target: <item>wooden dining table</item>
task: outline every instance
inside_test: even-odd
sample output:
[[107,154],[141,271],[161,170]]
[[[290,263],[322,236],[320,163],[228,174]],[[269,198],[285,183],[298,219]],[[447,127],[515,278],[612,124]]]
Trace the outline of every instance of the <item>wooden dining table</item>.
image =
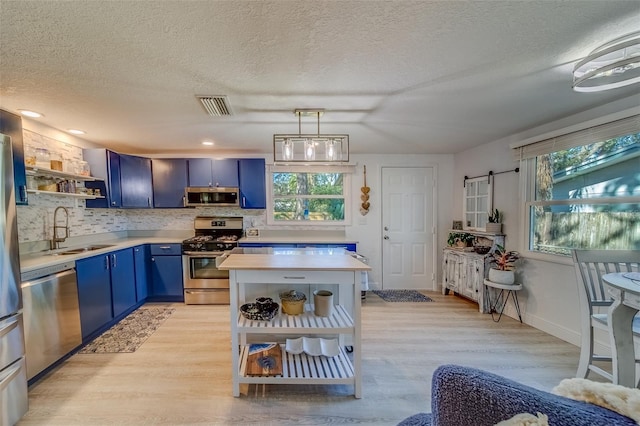
[[605,274],[602,278],[607,290],[613,301],[608,310],[609,318],[608,325],[611,344],[613,375],[613,383],[629,387],[636,387],[637,383],[635,368],[635,352],[633,336],[633,323],[634,317],[640,310],[640,277],[637,273],[621,272]]

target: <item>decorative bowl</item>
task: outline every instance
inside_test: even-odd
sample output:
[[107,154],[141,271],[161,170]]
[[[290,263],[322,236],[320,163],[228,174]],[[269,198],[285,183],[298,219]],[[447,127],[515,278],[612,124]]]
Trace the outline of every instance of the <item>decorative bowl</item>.
[[486,254],[490,251],[491,247],[489,246],[475,246],[474,249],[476,253],[481,254]]
[[241,306],[240,309],[241,314],[246,318],[250,320],[269,321],[273,319],[277,315],[279,308],[279,304],[274,302],[269,298],[257,298],[255,303],[248,303]]
[[294,290],[290,290],[279,294],[281,300],[282,308],[282,312],[291,315],[298,315],[303,313],[304,309],[304,305],[307,299],[305,294],[301,292]]

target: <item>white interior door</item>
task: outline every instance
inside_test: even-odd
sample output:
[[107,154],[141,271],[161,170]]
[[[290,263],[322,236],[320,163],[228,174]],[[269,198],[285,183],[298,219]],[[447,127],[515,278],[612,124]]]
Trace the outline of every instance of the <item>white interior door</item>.
[[434,172],[432,167],[408,168],[382,167],[382,178],[382,267],[383,289],[420,289],[433,290],[435,281],[433,253],[434,225],[433,211],[434,201]]

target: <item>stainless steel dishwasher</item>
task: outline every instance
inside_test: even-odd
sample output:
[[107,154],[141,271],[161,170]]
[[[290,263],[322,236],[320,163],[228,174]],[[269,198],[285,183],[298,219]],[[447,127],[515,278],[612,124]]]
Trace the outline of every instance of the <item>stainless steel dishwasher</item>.
[[22,284],[23,306],[26,348],[27,374],[29,380],[73,350],[82,343],[81,327],[75,265],[73,261],[23,273],[21,277]]

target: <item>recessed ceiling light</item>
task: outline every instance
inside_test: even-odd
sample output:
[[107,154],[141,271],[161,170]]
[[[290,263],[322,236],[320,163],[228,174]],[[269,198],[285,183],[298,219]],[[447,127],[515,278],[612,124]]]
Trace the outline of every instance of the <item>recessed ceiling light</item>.
[[74,129],[68,129],[67,131],[70,133],[77,135],[82,135],[86,134],[86,132],[82,130]]
[[24,116],[30,117],[33,118],[37,118],[44,117],[44,115],[40,113],[33,111],[21,109],[19,109],[20,113]]
[[209,146],[213,146],[214,144],[214,142],[210,141],[204,141],[203,140],[202,145]]

